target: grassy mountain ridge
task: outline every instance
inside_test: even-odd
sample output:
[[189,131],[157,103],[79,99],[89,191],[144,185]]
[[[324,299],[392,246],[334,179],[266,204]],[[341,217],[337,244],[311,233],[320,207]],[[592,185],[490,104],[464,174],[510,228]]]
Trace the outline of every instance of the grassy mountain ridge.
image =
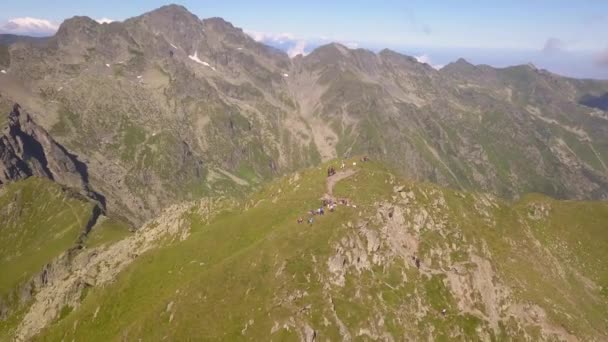
[[70,247],[75,245],[91,213],[93,205],[68,196],[57,186],[48,181],[35,177],[31,177],[21,182],[13,183],[8,185],[2,189],[0,207],[2,207],[2,265],[3,275],[0,295],[4,297],[20,282],[27,280],[51,259]]
[[[352,339],[417,340],[483,339],[585,340],[605,338],[608,275],[602,266],[606,261],[605,226],[608,209],[604,203],[559,201],[540,195],[529,195],[511,204],[488,194],[455,191],[429,184],[404,181],[377,162],[351,164],[347,168],[356,172],[327,188],[324,166],[281,178],[234,205],[214,207],[214,217],[207,219],[195,213],[208,205],[203,203],[184,208],[179,220],[169,219],[190,234],[184,239],[164,239],[160,247],[147,250],[122,271],[114,282],[90,288],[81,302],[40,333],[36,340],[190,339],[271,340]],[[316,217],[312,225],[296,223],[296,219],[317,206],[325,192],[349,199],[351,206],[339,206],[335,212]],[[419,269],[411,257],[416,256],[421,260]]]
[[[3,274],[0,283],[0,339],[7,339],[5,328],[20,320],[23,312],[31,303],[39,289],[45,287],[55,271],[52,265],[56,260],[67,259],[85,243],[90,246],[116,241],[128,234],[128,226],[118,221],[99,216],[97,204],[86,199],[75,191],[64,188],[46,178],[30,177],[26,179],[4,185],[0,190],[0,233],[2,237],[0,245],[0,268]],[[94,223],[93,232],[88,236],[89,225]]]

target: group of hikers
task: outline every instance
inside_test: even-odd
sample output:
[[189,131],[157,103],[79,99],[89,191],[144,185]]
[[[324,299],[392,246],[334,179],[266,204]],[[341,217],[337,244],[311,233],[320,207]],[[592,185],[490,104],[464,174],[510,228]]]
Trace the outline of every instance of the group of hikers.
[[[324,215],[326,209],[333,213],[336,209],[338,204],[343,205],[350,207],[351,206],[347,199],[342,198],[337,200],[331,199],[323,199],[320,207],[316,209],[310,210],[308,213],[309,217],[307,220],[308,224],[312,225],[314,221],[314,216],[319,215]],[[330,166],[327,170],[327,177],[331,177],[337,174],[335,166]],[[300,216],[297,220],[297,223],[300,224],[304,223],[304,219]],[[361,162],[366,162],[370,159],[366,156],[361,158]],[[344,160],[341,165],[341,169],[344,169],[346,166]],[[352,166],[356,166],[356,162],[354,162]],[[353,209],[357,206],[352,205]]]
[[[314,221],[314,216],[320,216],[325,215],[326,209],[330,212],[335,212],[338,205],[343,205],[351,207],[351,205],[347,199],[342,198],[335,201],[332,199],[323,199],[320,208],[313,209],[308,212],[309,218],[307,219],[307,223],[312,225]],[[304,223],[304,219],[301,217],[297,219],[297,223],[300,224]],[[356,205],[352,205],[353,208],[356,208]]]

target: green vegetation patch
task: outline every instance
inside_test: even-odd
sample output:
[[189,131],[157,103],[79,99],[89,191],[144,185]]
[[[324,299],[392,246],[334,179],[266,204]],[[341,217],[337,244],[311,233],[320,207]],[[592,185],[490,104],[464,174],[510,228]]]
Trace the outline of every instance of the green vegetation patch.
[[109,245],[123,239],[131,234],[129,225],[121,221],[103,216],[99,218],[98,222],[89,233],[85,242],[85,246],[89,248],[93,248],[105,245]]
[[35,274],[41,270],[43,266],[69,248],[75,245],[92,212],[92,204],[71,197],[56,184],[48,180],[35,177],[31,177],[24,180],[2,186],[0,193],[0,234],[2,238],[0,242],[0,296],[7,297],[21,284],[27,281]]

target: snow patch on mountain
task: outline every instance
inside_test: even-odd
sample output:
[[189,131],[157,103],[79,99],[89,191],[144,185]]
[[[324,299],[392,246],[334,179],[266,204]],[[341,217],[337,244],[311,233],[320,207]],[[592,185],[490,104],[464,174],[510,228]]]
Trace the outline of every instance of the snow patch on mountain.
[[216,70],[215,68],[210,66],[210,64],[205,61],[202,61],[198,56],[197,51],[195,51],[194,55],[189,55],[188,57],[195,62],[203,65],[210,68],[215,71]]

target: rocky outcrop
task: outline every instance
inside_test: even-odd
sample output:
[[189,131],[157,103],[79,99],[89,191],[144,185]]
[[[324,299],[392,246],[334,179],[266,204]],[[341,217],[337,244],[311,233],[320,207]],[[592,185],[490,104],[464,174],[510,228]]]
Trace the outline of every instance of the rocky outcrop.
[[31,175],[30,170],[26,164],[18,157],[12,146],[6,137],[2,137],[0,140],[0,184],[7,183],[8,181],[22,179]]
[[87,166],[78,160],[76,156],[70,153],[53,139],[46,130],[34,122],[28,113],[22,113],[19,104],[15,104],[8,118],[8,125],[0,139],[0,184],[35,176],[48,178],[63,186],[67,187],[76,191],[99,204],[102,210],[105,206],[104,197],[91,189],[88,184],[88,177]]

